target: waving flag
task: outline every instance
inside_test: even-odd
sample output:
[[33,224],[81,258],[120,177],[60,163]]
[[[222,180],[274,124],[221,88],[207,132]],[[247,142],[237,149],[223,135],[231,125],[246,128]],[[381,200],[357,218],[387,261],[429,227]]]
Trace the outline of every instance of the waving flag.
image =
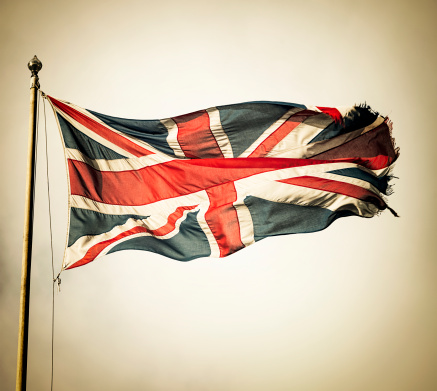
[[69,231],[63,269],[69,269],[86,264],[106,254],[127,249],[152,251],[177,260],[186,261],[200,257],[225,257],[261,239],[275,235],[312,232],[324,229],[339,217],[354,215],[371,217],[388,207],[383,197],[389,190],[388,183],[391,167],[399,154],[392,141],[390,122],[367,107],[331,108],[272,102],[254,102],[215,107],[185,115],[158,120],[136,120],[115,118],[78,107],[67,102],[48,97],[56,115],[63,139],[69,179]]

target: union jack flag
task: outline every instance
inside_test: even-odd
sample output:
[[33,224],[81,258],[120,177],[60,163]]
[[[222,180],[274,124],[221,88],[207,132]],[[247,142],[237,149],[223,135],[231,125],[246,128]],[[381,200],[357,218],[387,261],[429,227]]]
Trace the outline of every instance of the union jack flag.
[[62,270],[78,267],[106,254],[127,249],[152,251],[177,260],[186,261],[200,257],[224,257],[268,236],[319,231],[326,228],[337,218],[352,215],[371,217],[388,207],[382,195],[389,192],[388,182],[392,165],[399,155],[391,137],[391,122],[365,106],[333,108],[274,102],[253,102],[214,107],[188,114],[159,120],[136,120],[115,118],[78,107],[70,103],[47,96],[55,112],[64,144],[69,180],[69,232]]

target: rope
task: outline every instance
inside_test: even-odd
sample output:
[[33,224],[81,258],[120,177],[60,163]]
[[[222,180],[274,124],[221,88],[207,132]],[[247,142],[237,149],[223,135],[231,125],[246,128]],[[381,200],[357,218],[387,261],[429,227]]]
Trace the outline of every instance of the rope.
[[[46,117],[46,112],[45,99],[43,99],[44,115],[44,129],[45,143],[46,165],[46,174],[47,188],[48,206],[49,218],[50,238],[51,259],[52,273],[52,311],[51,334],[51,391],[53,391],[54,367],[54,323],[55,293],[55,286],[56,280],[58,283],[58,289],[60,289],[60,285],[61,281],[59,275],[55,278],[54,266],[53,243],[52,220],[51,210],[50,193],[49,168],[48,147],[48,143]],[[40,90],[40,97],[45,98],[45,94]]]

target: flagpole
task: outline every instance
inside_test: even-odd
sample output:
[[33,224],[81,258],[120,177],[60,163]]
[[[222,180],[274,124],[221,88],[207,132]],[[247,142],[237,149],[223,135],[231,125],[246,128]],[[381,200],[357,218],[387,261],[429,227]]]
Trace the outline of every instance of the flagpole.
[[42,69],[42,64],[35,55],[32,60],[28,63],[28,67],[31,72],[30,95],[29,131],[27,169],[25,210],[24,223],[22,265],[20,302],[18,345],[16,383],[16,391],[26,391],[27,367],[28,343],[29,306],[30,294],[30,279],[33,227],[35,170],[36,140],[37,112],[37,96],[39,84],[38,72]]

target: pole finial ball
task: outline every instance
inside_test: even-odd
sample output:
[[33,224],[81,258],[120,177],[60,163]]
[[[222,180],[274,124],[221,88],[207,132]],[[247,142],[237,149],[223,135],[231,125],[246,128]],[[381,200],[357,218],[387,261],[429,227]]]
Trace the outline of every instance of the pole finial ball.
[[42,67],[42,63],[41,62],[37,57],[36,55],[29,61],[28,66],[29,69],[32,73],[32,77],[35,76],[37,76],[38,72],[40,71]]

